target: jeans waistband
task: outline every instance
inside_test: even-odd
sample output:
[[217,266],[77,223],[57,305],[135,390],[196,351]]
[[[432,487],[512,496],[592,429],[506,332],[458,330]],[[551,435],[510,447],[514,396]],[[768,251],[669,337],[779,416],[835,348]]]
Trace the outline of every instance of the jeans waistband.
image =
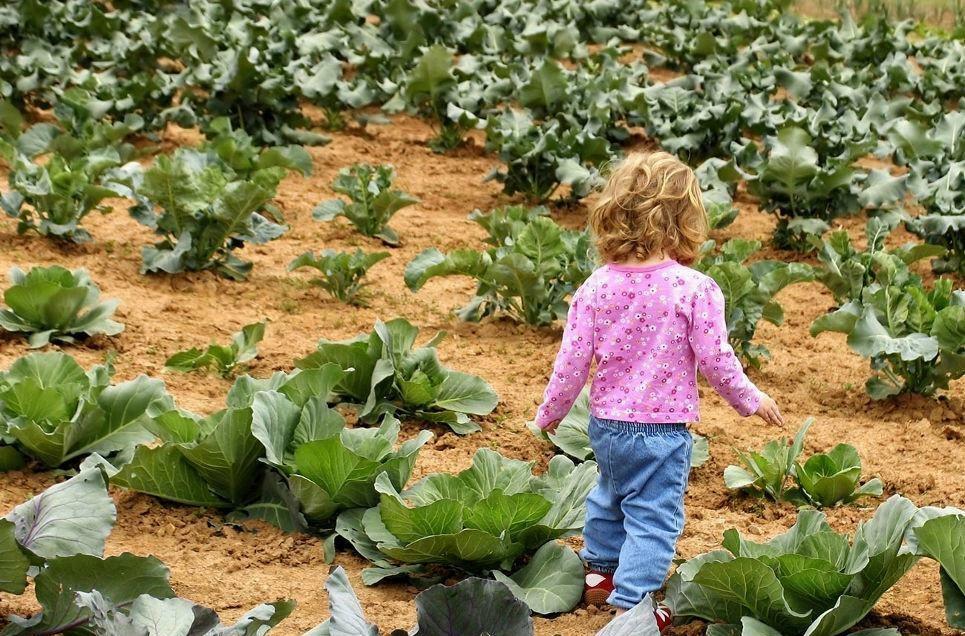
[[621,432],[645,435],[649,436],[654,435],[668,435],[687,431],[687,424],[683,423],[641,423],[607,419],[592,417],[591,419],[597,422],[603,427]]

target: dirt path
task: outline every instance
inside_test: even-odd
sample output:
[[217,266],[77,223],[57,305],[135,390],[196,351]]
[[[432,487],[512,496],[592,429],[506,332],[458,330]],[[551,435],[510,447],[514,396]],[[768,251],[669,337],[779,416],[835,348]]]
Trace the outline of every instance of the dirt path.
[[[480,247],[484,233],[465,215],[507,202],[496,183],[481,183],[496,161],[473,146],[442,157],[423,146],[431,131],[421,122],[403,117],[390,126],[369,128],[370,136],[337,133],[329,146],[312,150],[316,171],[310,178],[290,177],[282,184],[278,200],[292,229],[277,242],[244,250],[256,265],[248,283],[231,283],[206,273],[169,277],[139,276],[140,247],[154,239],[119,207],[111,215],[90,217],[86,224],[96,240],[88,246],[60,248],[36,236],[18,237],[11,219],[0,220],[0,267],[60,264],[88,269],[106,297],[120,298],[119,320],[128,326],[124,334],[68,349],[84,366],[99,362],[110,349],[118,350],[117,381],[142,373],[160,375],[165,358],[177,349],[223,340],[246,323],[268,317],[267,335],[250,373],[260,376],[291,367],[293,360],[311,351],[318,338],[346,338],[371,329],[373,321],[403,315],[422,328],[424,339],[441,329],[450,333],[439,349],[445,364],[486,377],[500,394],[500,406],[483,424],[484,432],[460,439],[440,427],[417,461],[415,479],[432,471],[464,469],[478,447],[492,447],[509,456],[545,464],[553,450],[533,437],[525,427],[541,395],[560,336],[558,328],[538,330],[498,320],[476,325],[459,322],[450,312],[467,302],[474,286],[466,279],[435,279],[416,295],[401,284],[404,265],[424,248]],[[823,450],[843,440],[858,447],[869,475],[880,475],[888,493],[901,492],[919,504],[965,506],[964,382],[957,383],[942,401],[908,398],[882,406],[864,396],[867,362],[850,352],[839,334],[810,339],[807,325],[832,304],[831,296],[815,283],[791,287],[780,295],[787,321],[780,329],[764,323],[758,337],[773,352],[773,361],[752,378],[778,401],[795,429],[806,416],[815,416],[807,451]],[[321,540],[308,536],[289,536],[259,523],[242,530],[222,524],[222,517],[118,491],[118,523],[108,543],[108,553],[156,554],[171,568],[173,583],[179,594],[217,609],[226,618],[235,618],[252,605],[282,597],[296,598],[299,608],[273,634],[300,635],[327,615]],[[302,252],[326,247],[382,249],[379,245],[355,234],[344,220],[323,224],[311,220],[311,208],[332,195],[329,184],[339,168],[357,161],[394,163],[399,187],[421,198],[420,204],[399,211],[392,223],[404,244],[371,271],[372,306],[360,309],[340,305],[306,283],[307,275],[286,273],[286,263]],[[695,429],[711,438],[712,459],[693,474],[687,498],[689,520],[678,551],[685,558],[718,546],[723,531],[731,526],[762,540],[793,524],[794,508],[731,497],[723,486],[721,470],[735,459],[731,447],[757,447],[777,433],[754,420],[742,420],[704,386],[703,420]],[[953,634],[945,625],[936,565],[922,562],[883,598],[867,624],[892,624],[907,634]],[[347,569],[368,614],[385,631],[414,624],[413,589],[397,582],[366,589],[358,576],[365,562],[343,547],[335,561]],[[162,376],[181,407],[204,413],[221,408],[229,382],[213,376],[166,373]],[[23,472],[0,475],[0,512],[55,482],[54,474]],[[592,634],[609,616],[580,609],[569,615],[536,621],[539,636]],[[744,204],[740,218],[717,238],[740,236],[766,239],[773,224],[770,216]],[[830,510],[831,524],[850,531],[873,507]],[[28,351],[23,340],[0,336],[0,368]],[[0,596],[0,615],[33,610],[29,594],[18,598]],[[585,206],[553,213],[562,223],[580,226]],[[172,144],[191,141],[192,133],[174,130],[166,137]],[[700,633],[690,625],[674,633]],[[862,224],[849,221],[857,236]]]

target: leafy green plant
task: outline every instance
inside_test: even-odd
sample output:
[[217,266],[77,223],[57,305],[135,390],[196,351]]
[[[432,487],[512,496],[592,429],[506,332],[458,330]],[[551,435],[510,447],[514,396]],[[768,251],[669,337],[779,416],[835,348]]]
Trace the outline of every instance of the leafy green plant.
[[264,321],[243,326],[242,330],[232,335],[231,343],[227,345],[210,344],[206,349],[202,350],[195,347],[175,354],[168,358],[165,363],[166,368],[178,371],[186,372],[213,367],[223,377],[227,377],[234,373],[239,366],[254,359],[258,353],[257,345],[263,339],[266,325]]
[[0,328],[11,332],[28,334],[28,341],[32,348],[44,347],[52,340],[73,344],[78,337],[100,335],[116,335],[125,329],[123,325],[110,319],[120,301],[114,300],[99,302],[100,291],[83,268],[71,271],[59,266],[45,267],[34,267],[27,273],[15,267],[9,270],[8,277],[12,285],[4,291],[4,301],[7,307],[0,310]]
[[828,222],[838,217],[855,213],[863,207],[884,207],[899,200],[904,193],[904,177],[892,177],[885,172],[863,173],[856,168],[855,161],[869,151],[866,146],[858,143],[848,144],[844,152],[834,155],[821,154],[814,148],[812,136],[800,127],[788,126],[766,140],[767,150],[764,158],[759,155],[752,141],[739,153],[738,161],[756,171],[748,179],[748,190],[760,199],[762,207],[778,214],[778,224],[774,237],[776,246],[800,250],[811,249],[810,236],[820,234],[828,228]]
[[[584,461],[595,457],[590,443],[588,430],[590,418],[589,399],[589,388],[584,388],[578,396],[572,408],[560,422],[555,432],[548,434],[537,427],[533,421],[527,423],[527,427],[536,435],[547,439],[564,453],[578,461]],[[690,465],[691,469],[701,467],[709,458],[709,443],[707,438],[691,431],[694,442]]]
[[314,93],[294,71],[305,64],[299,51],[300,34],[311,29],[323,8],[301,8],[289,14],[274,13],[264,6],[246,4],[238,6],[236,11],[224,12],[207,8],[177,7],[166,21],[163,38],[174,44],[174,56],[185,67],[179,76],[181,108],[203,126],[222,117],[229,117],[233,127],[247,131],[260,143],[277,144],[287,141],[320,146],[328,142],[328,138],[311,130],[312,123],[301,107],[302,97]]
[[859,252],[852,244],[846,231],[838,230],[822,241],[813,236],[812,241],[817,251],[817,256],[823,266],[815,270],[815,279],[825,285],[832,293],[836,302],[842,304],[848,301],[860,301],[864,289],[878,281],[879,273],[882,279],[899,286],[910,284],[920,285],[922,279],[909,270],[909,266],[922,259],[940,256],[946,251],[942,246],[910,243],[894,250],[886,250],[885,240],[893,227],[893,222],[881,217],[874,217],[868,220],[866,227],[867,248]]
[[695,268],[714,279],[722,291],[725,301],[725,316],[731,345],[741,358],[755,368],[760,368],[763,359],[771,355],[765,346],[753,342],[758,322],[763,319],[776,325],[783,323],[783,309],[774,298],[776,294],[788,285],[813,279],[813,272],[810,266],[800,263],[786,263],[775,261],[757,261],[745,266],[744,261],[762,246],[760,242],[741,239],[731,239],[714,252],[716,244],[709,240],[702,248],[703,256]]
[[323,201],[316,206],[312,215],[318,221],[330,221],[340,216],[346,217],[362,235],[378,238],[388,245],[395,246],[399,245],[399,237],[387,224],[397,211],[418,202],[417,198],[398,190],[391,189],[394,178],[394,169],[389,165],[380,165],[357,164],[341,170],[332,184],[333,191],[351,198],[350,204],[338,199]]
[[[474,634],[512,634],[516,636],[531,636],[534,632],[529,610],[505,585],[499,582],[470,577],[448,587],[438,584],[419,593],[415,600],[418,625],[411,631],[426,636],[462,636]],[[365,636],[379,636],[379,628],[366,619],[359,601],[343,568],[339,565],[330,574],[325,584],[329,597],[330,619],[305,636],[329,636],[349,625]]]
[[31,354],[18,359],[8,369],[0,374],[0,440],[39,460],[51,468],[60,466],[73,459],[93,453],[107,454],[128,449],[153,438],[146,428],[155,416],[170,408],[170,400],[161,381],[141,375],[133,380],[114,385],[110,384],[114,370],[110,364],[95,367],[87,372],[69,355],[58,352]]
[[[400,430],[400,421],[390,414],[385,415],[379,428],[346,428],[342,415],[327,406],[324,392],[299,403],[299,396],[269,390],[255,394],[252,404],[252,433],[265,446],[267,463],[279,469],[285,476],[292,494],[307,521],[315,525],[328,525],[341,510],[352,508],[371,507],[378,503],[375,481],[384,475],[395,488],[402,489],[411,475],[419,449],[433,436],[428,430],[396,447]],[[316,371],[302,371],[307,377],[318,373],[329,379],[329,387],[344,376],[336,365],[330,364]]]
[[289,271],[307,267],[317,269],[321,276],[311,279],[311,283],[323,289],[336,299],[351,305],[364,306],[364,289],[366,285],[362,280],[372,266],[390,255],[386,252],[366,253],[359,249],[352,253],[325,249],[316,256],[311,252],[307,252],[294,259],[288,266]]
[[436,276],[462,275],[474,278],[478,283],[476,295],[459,313],[460,319],[478,321],[487,316],[505,312],[514,320],[533,325],[546,325],[565,317],[568,306],[565,300],[591,273],[593,265],[590,255],[590,242],[588,233],[563,229],[548,217],[544,209],[513,206],[494,210],[488,214],[474,213],[469,217],[488,231],[491,247],[485,252],[463,249],[444,254],[434,247],[423,251],[406,266],[405,283],[413,292],[421,289],[427,281]]
[[[340,515],[335,530],[363,555],[372,560],[377,569],[369,573],[368,582],[399,573],[413,574],[419,570],[393,568],[391,563],[447,565],[471,571],[510,570],[518,558],[527,553],[537,551],[528,565],[511,576],[494,571],[494,577],[508,585],[536,613],[551,613],[570,610],[581,598],[582,565],[574,552],[553,540],[580,531],[585,513],[585,499],[596,478],[596,463],[587,461],[576,466],[562,455],[553,458],[544,477],[533,477],[531,463],[508,459],[491,450],[481,448],[474,457],[472,467],[458,474],[439,473],[428,476],[400,494],[384,473],[377,478],[375,486],[381,497],[378,505],[365,511],[349,511]],[[552,588],[556,595],[540,594],[543,588]]]
[[486,119],[486,149],[496,151],[505,165],[505,170],[494,169],[486,179],[495,179],[502,183],[506,194],[521,193],[532,201],[541,202],[550,199],[561,185],[570,185],[573,198],[585,196],[600,180],[597,167],[612,157],[609,142],[596,134],[593,126],[579,127],[566,125],[556,118],[537,123],[526,111],[507,109]]
[[42,164],[19,152],[13,152],[8,179],[10,189],[0,197],[0,205],[8,216],[18,219],[18,234],[34,231],[41,235],[81,243],[91,240],[90,234],[79,225],[84,217],[94,210],[107,214],[112,207],[102,203],[106,199],[125,195],[125,190],[108,179],[108,171],[120,165],[120,157],[113,147],[93,150],[70,159],[53,152]]
[[931,558],[940,564],[940,579],[948,624],[955,629],[965,629],[965,616],[962,611],[965,601],[965,572],[962,567],[965,562],[965,510],[954,508],[923,507],[919,510],[906,535],[907,542],[902,551]]
[[[916,516],[917,507],[908,499],[895,495],[879,506],[872,519],[860,524],[852,541],[831,529],[821,511],[800,509],[796,524],[787,532],[761,544],[742,538],[734,528],[724,533],[723,549],[702,554],[681,564],[668,582],[667,601],[676,616],[691,616],[724,623],[709,626],[708,632],[714,636],[729,634],[782,634],[792,636],[833,636],[844,633],[868,613],[880,597],[918,561],[919,557],[903,550],[904,537]],[[868,630],[864,634],[881,634],[881,630]]]
[[768,442],[760,452],[736,452],[743,466],[729,465],[724,472],[724,481],[728,488],[768,496],[777,501],[791,501],[797,503],[828,507],[841,503],[851,503],[862,496],[881,496],[883,489],[882,482],[877,477],[860,486],[861,470],[861,461],[856,449],[848,444],[839,444],[826,453],[816,453],[802,464],[799,460],[805,435],[813,422],[813,418],[808,418],[795,436],[793,442],[784,437]]
[[[205,151],[210,162],[218,162],[230,170],[234,180],[253,181],[276,191],[279,182],[286,173],[295,172],[304,176],[311,175],[313,168],[312,159],[308,152],[301,145],[263,145],[256,143],[254,139],[244,131],[232,128],[230,120],[224,116],[212,120],[206,129],[207,140],[200,146],[200,150]],[[270,201],[259,211],[265,216],[276,220],[282,218],[281,211]]]
[[658,140],[662,148],[694,163],[710,156],[717,156],[729,152],[730,144],[739,140],[741,131],[741,113],[747,107],[743,100],[746,96],[743,90],[728,90],[728,82],[711,82],[709,86],[702,86],[699,77],[694,75],[686,75],[664,83],[648,87],[644,92],[646,100],[646,124],[649,135]]
[[947,388],[950,382],[965,375],[965,292],[952,290],[951,280],[938,279],[928,291],[916,280],[901,280],[901,274],[883,268],[877,271],[878,281],[864,288],[860,300],[849,301],[833,312],[821,316],[812,323],[810,333],[815,336],[827,331],[846,333],[848,347],[863,357],[869,358],[874,375],[866,382],[866,388],[872,399],[882,399],[907,392],[928,395]]
[[203,418],[184,411],[170,410],[160,415],[147,427],[163,441],[159,446],[139,446],[131,457],[110,463],[97,455],[89,461],[106,469],[115,485],[179,503],[227,510],[232,521],[258,517],[288,532],[308,530],[309,526],[330,527],[335,515],[345,509],[374,506],[379,500],[374,484],[382,474],[397,488],[403,488],[411,474],[419,449],[433,436],[427,430],[397,446],[401,422],[387,413],[378,428],[347,428],[341,414],[327,405],[334,388],[347,377],[336,364],[327,364],[315,369],[282,373],[261,380],[242,375],[228,393],[227,408]]
[[[405,101],[413,107],[415,111],[426,115],[435,126],[435,136],[428,144],[435,152],[442,152],[456,147],[461,144],[466,131],[471,127],[470,121],[475,122],[475,118],[450,117],[448,104],[458,99],[460,78],[456,73],[459,68],[452,54],[442,45],[436,44],[426,49],[406,78],[403,93]],[[471,89],[481,97],[482,92],[475,84]],[[464,77],[470,68],[458,74]]]
[[360,419],[367,422],[375,422],[387,413],[428,421],[447,424],[456,433],[465,434],[479,430],[479,426],[470,419],[469,415],[488,415],[499,401],[492,388],[480,377],[446,368],[438,360],[436,347],[446,334],[440,332],[422,347],[414,347],[419,329],[404,319],[398,318],[385,323],[377,321],[373,333],[342,341],[319,340],[316,352],[295,362],[300,369],[316,369],[330,363],[337,364],[347,375],[336,385],[335,392],[339,399],[355,405]]
[[104,117],[104,104],[98,101],[85,89],[74,87],[62,92],[52,110],[56,118],[54,122],[43,121],[35,123],[24,129],[24,117],[10,102],[0,101],[0,148],[6,143],[19,154],[28,159],[51,153],[68,162],[83,161],[89,155],[103,152],[105,158],[116,156],[115,162],[126,162],[136,157],[138,150],[125,139],[143,129],[144,120],[136,114],[129,114],[120,122]]
[[206,129],[206,141],[201,145],[201,149],[213,154],[232,170],[236,177],[243,180],[261,179],[264,170],[271,168],[282,168],[286,171],[295,171],[306,177],[312,173],[312,159],[308,152],[300,145],[273,145],[257,143],[246,131],[233,128],[230,119],[226,117],[219,117],[211,120]]
[[174,636],[265,633],[290,614],[296,604],[292,601],[282,600],[258,606],[247,613],[233,626],[223,625],[214,611],[177,597],[170,585],[168,569],[153,556],[141,557],[129,553],[108,557],[103,556],[105,543],[115,523],[116,508],[107,490],[104,475],[96,468],[87,468],[68,480],[50,487],[32,499],[13,508],[0,522],[0,591],[22,594],[30,577],[40,611],[28,617],[10,615],[4,633],[13,636],[21,634],[98,633],[107,634],[162,634]]
[[943,246],[948,250],[945,257],[933,261],[937,272],[955,272],[965,277],[965,196],[965,143],[962,139],[965,128],[965,114],[959,111],[946,112],[932,130],[925,131],[920,124],[904,119],[894,123],[889,133],[889,139],[895,149],[895,161],[910,168],[909,188],[923,208],[924,213],[908,221],[908,228],[932,244]]
[[237,178],[233,170],[218,157],[191,149],[180,148],[171,155],[161,155],[146,172],[133,171],[130,175],[137,202],[131,209],[133,217],[156,232],[162,239],[156,244],[142,249],[142,272],[159,272],[174,273],[212,269],[220,275],[236,280],[243,280],[251,272],[252,264],[237,257],[233,251],[247,243],[266,243],[281,236],[287,227],[272,222],[261,213],[274,196],[278,183],[287,170],[277,165],[256,169],[247,180]]
[[[239,509],[254,503],[249,515],[264,517],[286,530],[307,528],[294,500],[283,501],[288,489],[258,487],[266,481],[266,460],[279,466],[283,463],[285,448],[273,455],[277,439],[289,440],[305,406],[311,402],[311,409],[307,409],[299,440],[312,441],[316,428],[324,430],[334,417],[327,407],[326,398],[343,374],[333,364],[320,369],[287,374],[279,372],[262,381],[244,375],[237,379],[228,393],[227,407],[204,417],[170,407],[151,421],[147,428],[163,442],[156,446],[138,446],[132,456],[109,463],[95,456],[90,462],[105,468],[115,485],[182,504],[223,509]],[[286,399],[284,413],[277,413],[278,403]],[[258,502],[259,493],[271,496]]]

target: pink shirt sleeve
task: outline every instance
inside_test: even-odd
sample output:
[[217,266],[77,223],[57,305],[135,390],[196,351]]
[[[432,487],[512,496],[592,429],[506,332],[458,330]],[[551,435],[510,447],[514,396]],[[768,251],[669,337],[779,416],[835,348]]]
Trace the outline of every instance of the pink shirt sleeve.
[[713,279],[709,279],[696,291],[691,315],[689,339],[699,369],[714,389],[742,416],[746,417],[756,412],[763,394],[749,379],[744,372],[741,364],[729,342],[725,316],[725,301],[721,291]]
[[582,286],[572,297],[560,348],[555,361],[553,371],[545,391],[543,401],[537,411],[535,422],[540,428],[544,428],[554,421],[561,419],[568,413],[586,382],[593,358],[594,326],[594,310],[585,298],[587,293]]

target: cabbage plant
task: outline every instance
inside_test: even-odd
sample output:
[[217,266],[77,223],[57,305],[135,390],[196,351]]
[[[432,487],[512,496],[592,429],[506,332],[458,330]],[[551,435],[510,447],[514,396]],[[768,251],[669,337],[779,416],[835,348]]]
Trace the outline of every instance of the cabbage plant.
[[666,599],[676,616],[698,617],[713,623],[707,633],[716,636],[734,635],[833,636],[844,633],[864,618],[881,596],[920,559],[904,547],[905,534],[913,525],[918,509],[910,500],[896,495],[880,505],[871,519],[860,524],[852,540],[832,530],[821,511],[802,509],[794,526],[787,532],[760,544],[741,537],[735,529],[724,532],[723,549],[703,554],[682,563],[668,582]]
[[438,360],[436,346],[446,334],[440,332],[423,346],[414,347],[420,330],[404,319],[398,318],[385,323],[377,321],[373,333],[342,341],[320,340],[316,352],[295,362],[300,369],[315,369],[330,363],[337,364],[346,374],[334,389],[339,400],[355,405],[360,419],[366,422],[376,422],[386,413],[447,425],[456,433],[465,434],[479,430],[479,426],[469,417],[486,415],[493,411],[498,401],[497,395],[486,381],[477,376],[447,368]]
[[954,508],[923,507],[919,510],[906,535],[907,542],[902,551],[930,558],[938,562],[940,569],[940,580],[948,625],[959,630],[965,629],[965,545],[965,510]]
[[289,271],[301,268],[313,268],[319,272],[319,276],[310,280],[311,284],[322,288],[339,301],[356,306],[365,306],[364,294],[366,284],[363,279],[371,267],[390,255],[386,252],[366,253],[359,249],[352,253],[325,249],[317,255],[307,252],[294,259],[288,266]]
[[[529,610],[503,583],[471,577],[450,586],[437,584],[419,593],[415,598],[417,625],[409,632],[398,630],[392,632],[427,634],[433,636],[463,636],[479,634],[504,634],[516,636],[532,636],[534,629]],[[343,568],[338,565],[328,576],[325,585],[329,598],[329,609],[331,617],[304,636],[333,636],[344,632],[350,627],[360,636],[380,636],[378,626],[369,622]]]
[[341,413],[327,406],[330,394],[345,375],[335,363],[316,369],[277,374],[262,380],[241,376],[229,392],[226,408],[203,418],[184,411],[172,410],[160,415],[149,427],[163,442],[157,446],[139,446],[129,461],[112,466],[98,458],[92,461],[109,471],[113,484],[183,504],[232,510],[228,518],[261,518],[287,531],[306,531],[310,525],[329,528],[337,513],[345,509],[370,507],[379,502],[374,482],[382,474],[399,489],[409,480],[419,450],[432,436],[427,430],[399,445],[400,422],[387,414],[378,428],[347,428]]
[[728,488],[767,496],[775,500],[820,506],[831,506],[841,503],[850,503],[863,496],[881,496],[884,484],[876,477],[860,485],[862,469],[861,461],[856,449],[848,444],[839,444],[826,453],[816,453],[802,463],[798,460],[803,450],[804,438],[814,419],[808,418],[791,441],[784,437],[770,441],[759,451],[737,452],[741,466],[732,465],[725,467],[724,480]]
[[[583,526],[586,497],[596,480],[596,463],[590,461],[577,465],[561,455],[553,458],[545,475],[533,477],[531,463],[506,458],[491,450],[482,448],[475,454],[471,467],[457,474],[439,473],[430,475],[400,493],[385,474],[379,476],[374,484],[381,497],[377,506],[364,511],[350,511],[340,514],[335,530],[376,566],[365,579],[370,583],[388,575],[418,573],[425,564],[440,564],[475,572],[494,570],[509,571],[522,555],[536,553],[530,563],[510,577],[495,571],[494,576],[505,583],[536,612],[544,613],[567,611],[578,603],[582,590],[583,565],[570,549],[555,543],[555,539],[577,533]],[[548,599],[538,591],[546,587],[555,588],[556,599]],[[411,567],[395,567],[394,563],[407,564]]]
[[0,328],[7,331],[27,334],[31,349],[46,346],[51,340],[73,344],[78,337],[98,335],[116,335],[125,329],[123,325],[111,319],[120,301],[112,300],[100,302],[100,291],[85,270],[79,269],[71,271],[59,266],[35,267],[27,272],[15,267],[9,270],[8,277],[12,285],[4,291],[4,301],[7,307],[0,310]]
[[[266,449],[265,461],[279,469],[286,477],[291,491],[308,523],[325,526],[340,510],[374,506],[379,501],[375,486],[376,479],[383,475],[397,489],[403,488],[410,478],[419,449],[433,436],[429,431],[421,431],[417,436],[397,445],[400,429],[400,421],[388,413],[378,428],[346,428],[342,415],[327,406],[325,395],[309,397],[302,405],[284,393],[269,390],[255,394],[251,408],[253,416],[252,433]],[[334,364],[317,371],[302,371],[305,375],[326,374],[333,379],[343,376]]]
[[266,322],[259,322],[243,326],[241,331],[234,333],[228,345],[210,344],[203,350],[194,347],[174,354],[165,361],[165,368],[185,372],[214,367],[224,377],[228,377],[241,365],[254,359],[258,353],[258,345],[264,337]]
[[903,393],[930,395],[948,387],[950,382],[965,375],[965,291],[952,289],[952,281],[939,278],[929,290],[916,280],[901,277],[891,270],[882,268],[877,274],[878,282],[863,288],[860,300],[849,301],[833,312],[817,318],[810,327],[811,336],[816,336],[826,331],[846,333],[848,346],[862,357],[869,358],[874,375],[865,383],[868,394],[874,399],[883,399]]
[[96,366],[87,372],[69,355],[58,352],[31,354],[18,359],[8,369],[0,374],[0,439],[52,468],[60,466],[73,459],[93,453],[110,454],[153,439],[147,428],[155,416],[170,408],[171,401],[161,381],[143,376],[118,384],[110,384],[114,371],[111,364]]
[[338,175],[332,183],[332,189],[337,193],[347,196],[352,202],[348,203],[340,199],[327,200],[318,204],[313,211],[313,217],[319,221],[330,221],[340,216],[347,218],[359,232],[366,236],[378,238],[388,245],[397,246],[400,241],[396,232],[387,225],[392,216],[401,209],[417,203],[418,199],[404,192],[391,188],[395,177],[393,168],[388,165],[357,164],[339,171]]
[[440,276],[467,276],[477,281],[476,296],[457,314],[464,320],[475,322],[492,315],[505,314],[519,322],[540,326],[565,318],[568,308],[566,298],[586,280],[593,268],[589,235],[585,232],[563,229],[547,216],[544,208],[529,209],[519,206],[498,208],[487,214],[475,212],[469,217],[487,230],[492,247],[482,252],[470,249],[459,249],[445,254],[435,248],[424,250],[407,265],[404,276],[409,290],[418,291],[432,278]]
[[0,523],[0,591],[22,595],[30,579],[39,611],[29,616],[9,615],[3,634],[10,635],[80,633],[182,636],[223,636],[227,634],[265,633],[290,614],[296,604],[292,601],[282,600],[257,606],[245,614],[233,625],[223,625],[214,611],[178,597],[169,584],[169,569],[154,556],[143,557],[128,553],[104,558],[105,543],[115,523],[116,509],[107,489],[103,472],[96,468],[86,468],[70,479],[52,486],[31,499],[14,507]]
[[[253,502],[258,498],[267,463],[282,464],[284,450],[277,455],[266,451],[266,443],[273,439],[290,437],[304,406],[312,401],[313,409],[306,412],[304,426],[313,429],[332,419],[325,401],[333,386],[343,375],[333,364],[321,369],[289,374],[279,372],[266,379],[257,380],[247,376],[238,377],[229,392],[225,408],[203,417],[173,407],[155,418],[147,427],[163,443],[154,446],[140,445],[131,456],[111,465],[94,459],[111,474],[112,484],[182,504],[235,510]],[[287,519],[303,529],[305,524],[299,520],[297,508]],[[286,399],[284,417],[272,408],[281,399]],[[305,442],[316,434],[303,428]],[[256,512],[265,513],[269,510],[264,503]],[[279,523],[287,518],[276,514]]]

